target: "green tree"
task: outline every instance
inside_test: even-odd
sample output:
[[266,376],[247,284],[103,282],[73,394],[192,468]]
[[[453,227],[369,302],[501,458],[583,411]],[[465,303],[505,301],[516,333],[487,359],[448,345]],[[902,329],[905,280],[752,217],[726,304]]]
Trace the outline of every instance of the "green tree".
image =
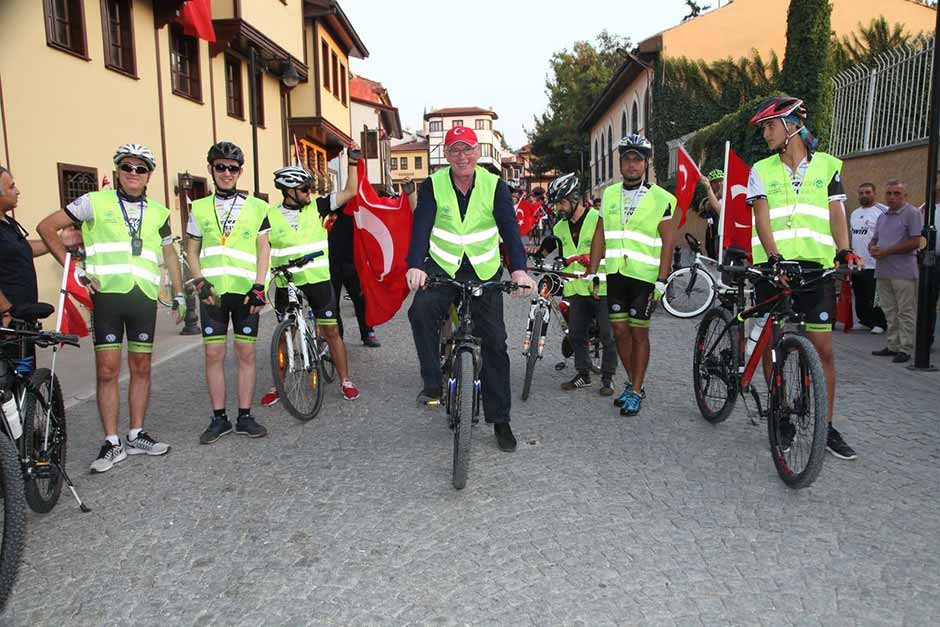
[[702,11],[707,10],[710,8],[708,5],[704,6],[693,0],[684,0],[690,12],[681,20],[684,22],[689,20],[700,15]]
[[857,31],[850,36],[845,36],[840,40],[834,37],[833,46],[834,71],[837,73],[849,67],[859,64],[870,64],[873,59],[886,52],[901,46],[908,45],[918,46],[925,44],[930,34],[924,32],[913,34],[906,30],[902,24],[896,23],[891,27],[884,16],[872,20],[867,27],[859,21]]
[[[527,134],[534,154],[538,159],[535,166],[540,172],[555,169],[562,171],[579,171],[581,160],[579,153],[583,151],[585,168],[590,163],[589,138],[584,134],[578,133],[577,126],[586,115],[615,72],[625,60],[630,44],[629,40],[604,30],[599,34],[595,43],[584,41],[575,42],[571,50],[565,49],[555,53],[550,60],[551,71],[546,81],[546,92],[548,96],[548,106],[544,113],[535,117],[535,128]],[[587,181],[586,172],[579,172],[580,180]]]
[[833,72],[831,24],[831,6],[829,0],[790,0],[787,19],[787,45],[779,83],[780,90],[790,95],[803,99],[809,112],[808,126],[820,140],[823,147],[828,143],[833,105],[833,89],[832,80]]

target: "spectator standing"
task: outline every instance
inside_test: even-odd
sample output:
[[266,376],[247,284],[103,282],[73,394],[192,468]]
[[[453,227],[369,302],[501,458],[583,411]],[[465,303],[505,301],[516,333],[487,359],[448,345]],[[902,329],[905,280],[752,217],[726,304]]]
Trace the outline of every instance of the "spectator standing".
[[852,286],[856,315],[861,324],[870,329],[872,334],[884,333],[886,326],[885,315],[881,308],[874,305],[875,291],[875,270],[877,262],[868,250],[878,218],[888,209],[885,205],[875,202],[876,188],[874,184],[866,182],[859,186],[858,193],[859,206],[851,213],[850,222],[852,237],[852,247],[864,261],[864,267],[852,273]]

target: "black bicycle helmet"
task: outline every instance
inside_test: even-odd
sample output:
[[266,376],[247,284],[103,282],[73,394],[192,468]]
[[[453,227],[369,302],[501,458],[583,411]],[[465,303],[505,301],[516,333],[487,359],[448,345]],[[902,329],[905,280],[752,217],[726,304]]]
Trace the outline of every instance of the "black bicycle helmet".
[[619,142],[618,147],[619,154],[622,158],[627,152],[636,152],[648,160],[652,155],[653,146],[647,138],[638,134],[628,134]]
[[221,159],[234,160],[240,165],[244,165],[244,154],[241,148],[232,142],[224,141],[220,141],[212,146],[209,150],[207,156],[207,162],[211,165],[216,160]]
[[572,172],[558,177],[549,184],[546,201],[550,206],[564,199],[570,199],[572,203],[577,203],[581,197],[580,184],[576,174]]

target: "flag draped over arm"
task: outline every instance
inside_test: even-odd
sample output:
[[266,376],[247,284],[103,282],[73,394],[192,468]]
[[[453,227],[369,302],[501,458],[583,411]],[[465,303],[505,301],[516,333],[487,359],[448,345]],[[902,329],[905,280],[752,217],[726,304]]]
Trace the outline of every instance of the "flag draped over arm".
[[682,228],[686,221],[688,210],[701,177],[701,173],[695,163],[682,146],[680,145],[677,150],[676,192],[677,206],[681,213],[681,217],[677,228]]
[[372,326],[382,324],[394,316],[409,293],[405,277],[407,269],[407,255],[412,229],[412,213],[407,195],[403,194],[396,198],[380,198],[368,180],[364,159],[360,159],[358,166],[359,185],[356,197],[345,205],[344,211],[354,219],[353,246],[353,258],[364,296],[366,324]]

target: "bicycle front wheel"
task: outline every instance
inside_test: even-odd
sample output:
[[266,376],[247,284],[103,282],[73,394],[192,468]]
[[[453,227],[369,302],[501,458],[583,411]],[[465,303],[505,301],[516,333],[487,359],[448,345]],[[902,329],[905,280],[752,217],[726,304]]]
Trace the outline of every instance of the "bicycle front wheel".
[[770,393],[768,432],[772,457],[779,476],[784,483],[794,489],[807,487],[813,483],[821,471],[825,450],[827,430],[826,414],[828,407],[828,393],[821,359],[810,341],[802,336],[786,334],[775,347],[776,361],[774,365],[773,387]]
[[[25,471],[24,484],[26,501],[32,510],[39,513],[47,513],[55,506],[60,496],[64,480],[63,471],[66,463],[67,437],[64,403],[58,377],[54,379],[49,368],[36,369],[30,379],[35,392],[27,392],[22,410],[23,432],[20,441],[21,455]],[[48,437],[46,433],[46,415],[48,411]]]
[[473,358],[472,353],[468,350],[464,350],[459,353],[454,365],[455,371],[455,389],[456,397],[452,405],[454,413],[452,422],[454,431],[453,438],[453,464],[452,481],[455,489],[460,490],[464,488],[466,484],[469,470],[469,461],[472,430],[474,395],[475,388]]
[[308,363],[305,367],[301,344],[304,340],[299,329],[298,322],[290,316],[286,316],[277,326],[272,336],[271,353],[271,367],[276,391],[290,414],[301,421],[309,421],[317,415],[321,407],[323,391],[321,383],[321,374],[316,357],[313,351],[313,342],[307,342]]
[[540,307],[536,310],[533,322],[530,343],[526,360],[524,379],[521,399],[525,401],[528,399],[530,391],[536,363],[538,359],[538,346],[540,341],[544,319],[544,308]]
[[25,537],[26,506],[24,502],[24,493],[23,478],[15,446],[5,433],[0,433],[0,487],[3,496],[2,547],[0,551],[0,613],[4,609],[18,572],[21,551]]
[[724,331],[733,318],[725,308],[714,308],[707,312],[699,326],[696,336],[693,357],[693,384],[696,401],[702,415],[706,420],[714,424],[724,421],[733,409],[737,396],[737,387],[738,383],[736,369],[738,335],[741,327],[733,326]]
[[715,281],[708,272],[698,266],[682,268],[675,271],[668,277],[666,291],[663,297],[663,306],[668,313],[679,318],[691,318],[701,314],[711,306],[715,297]]

